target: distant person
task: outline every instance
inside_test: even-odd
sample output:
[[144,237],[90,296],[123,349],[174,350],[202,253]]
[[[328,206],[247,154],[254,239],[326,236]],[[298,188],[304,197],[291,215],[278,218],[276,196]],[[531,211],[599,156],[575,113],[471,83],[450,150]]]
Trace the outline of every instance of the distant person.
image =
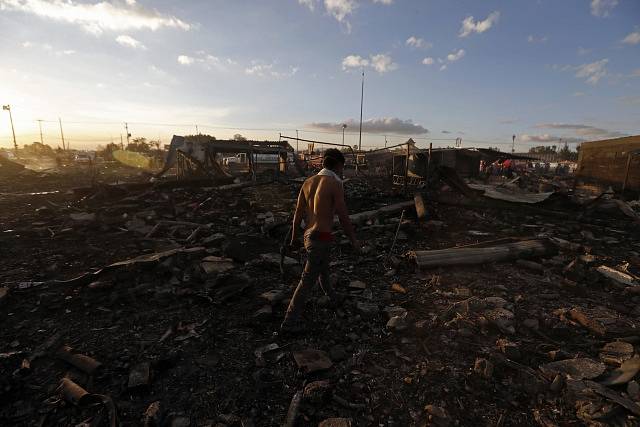
[[332,245],[334,238],[332,231],[334,219],[334,214],[337,214],[343,229],[355,249],[359,251],[359,244],[349,217],[344,197],[343,184],[341,177],[344,169],[345,158],[338,149],[327,149],[323,156],[323,168],[318,174],[307,179],[300,190],[295,211],[292,229],[291,246],[295,245],[299,235],[302,217],[306,215],[306,229],[304,233],[304,246],[308,255],[302,276],[290,302],[281,328],[282,332],[298,332],[304,330],[304,323],[302,317],[305,304],[318,279],[321,287],[333,304],[338,304],[338,296],[331,285],[329,267]]

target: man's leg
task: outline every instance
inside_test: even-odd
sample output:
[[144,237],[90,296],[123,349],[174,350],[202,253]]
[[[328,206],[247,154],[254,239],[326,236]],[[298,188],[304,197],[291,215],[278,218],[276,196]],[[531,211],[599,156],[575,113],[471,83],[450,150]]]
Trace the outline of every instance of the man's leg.
[[322,244],[320,271],[319,278],[319,282],[322,289],[327,296],[331,299],[332,303],[337,303],[337,295],[331,283],[331,278],[329,269],[331,248],[331,243],[327,242],[321,242]]
[[283,325],[288,325],[293,324],[302,320],[302,314],[307,300],[314,286],[317,281],[321,271],[322,261],[322,252],[315,242],[305,236],[305,247],[308,253],[307,261],[299,283],[288,306]]

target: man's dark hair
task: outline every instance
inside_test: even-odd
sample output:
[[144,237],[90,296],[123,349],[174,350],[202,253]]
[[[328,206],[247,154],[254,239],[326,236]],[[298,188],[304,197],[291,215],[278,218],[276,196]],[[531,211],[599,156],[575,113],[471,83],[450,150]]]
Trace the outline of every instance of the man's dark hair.
[[344,155],[338,149],[332,148],[328,149],[324,152],[323,159],[323,167],[329,169],[334,169],[340,164],[344,165],[345,161]]

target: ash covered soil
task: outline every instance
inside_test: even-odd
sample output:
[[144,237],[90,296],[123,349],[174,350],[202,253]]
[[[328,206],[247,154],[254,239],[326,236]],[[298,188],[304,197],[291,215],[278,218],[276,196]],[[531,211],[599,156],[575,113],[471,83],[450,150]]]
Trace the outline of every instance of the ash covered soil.
[[[282,276],[279,251],[286,234],[300,183],[273,182],[250,187],[111,187],[100,185],[80,194],[69,190],[107,178],[78,171],[60,175],[30,174],[0,180],[0,424],[22,426],[102,425],[233,426],[284,426],[289,411],[297,425],[394,426],[638,425],[640,388],[634,378],[640,366],[635,355],[639,348],[637,275],[640,267],[640,233],[637,223],[614,207],[585,210],[564,198],[536,207],[464,207],[427,201],[427,220],[417,221],[415,209],[408,208],[401,224],[399,213],[358,224],[357,235],[366,246],[360,255],[353,252],[339,233],[331,263],[336,289],[346,297],[342,306],[332,307],[319,289],[307,306],[308,332],[295,336],[280,336],[279,326],[302,269],[303,252],[288,251]],[[555,253],[535,259],[418,270],[409,252],[520,239],[554,239]],[[392,191],[385,181],[356,178],[344,184],[351,214],[408,200]],[[90,374],[65,360],[65,354],[85,355],[101,364]],[[64,377],[90,393],[75,403],[60,385]],[[603,273],[602,265],[633,278],[629,285]],[[133,172],[125,181],[144,181]],[[399,228],[392,256],[388,255]]]

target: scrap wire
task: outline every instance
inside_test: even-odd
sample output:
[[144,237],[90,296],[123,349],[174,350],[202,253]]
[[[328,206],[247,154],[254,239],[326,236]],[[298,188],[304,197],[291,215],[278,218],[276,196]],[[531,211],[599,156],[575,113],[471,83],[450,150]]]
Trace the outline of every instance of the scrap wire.
[[399,223],[393,240],[392,245],[386,259],[385,264],[386,265],[388,265],[388,262],[393,252],[402,223],[404,217],[405,211],[406,210],[402,210]]

